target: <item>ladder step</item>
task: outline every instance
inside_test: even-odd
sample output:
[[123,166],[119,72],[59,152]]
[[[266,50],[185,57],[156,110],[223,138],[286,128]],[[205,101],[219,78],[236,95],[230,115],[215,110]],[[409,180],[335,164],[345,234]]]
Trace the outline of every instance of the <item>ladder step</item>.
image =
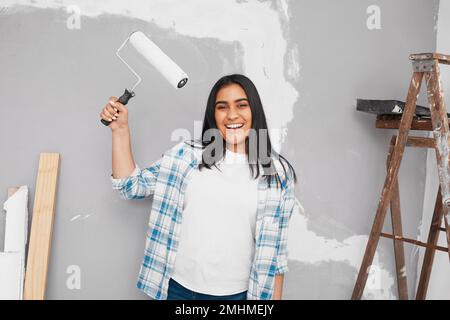
[[446,64],[450,64],[450,55],[448,55],[437,53],[421,53],[417,54],[411,54],[409,58],[411,59],[409,60],[427,60],[434,59],[438,60],[439,63]]
[[[401,120],[401,115],[378,115],[376,119],[375,127],[382,129],[399,129]],[[433,131],[431,119],[425,119],[417,117],[414,117],[411,124],[411,130]]]
[[420,246],[437,250],[445,252],[448,252],[448,248],[440,246],[438,246],[430,245],[430,244],[415,240],[407,238],[400,236],[395,236],[391,234],[385,233],[383,233],[379,234],[383,237],[389,238],[395,240],[406,242]]

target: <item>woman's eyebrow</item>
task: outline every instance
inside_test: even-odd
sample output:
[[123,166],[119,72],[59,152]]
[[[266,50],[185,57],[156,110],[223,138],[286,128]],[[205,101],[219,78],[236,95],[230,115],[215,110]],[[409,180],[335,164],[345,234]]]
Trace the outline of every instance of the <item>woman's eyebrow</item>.
[[[242,101],[247,101],[248,103],[248,99],[244,98],[241,98],[234,101],[236,103]],[[229,104],[228,103],[227,101],[218,101],[214,104],[216,105],[221,103],[225,104]]]

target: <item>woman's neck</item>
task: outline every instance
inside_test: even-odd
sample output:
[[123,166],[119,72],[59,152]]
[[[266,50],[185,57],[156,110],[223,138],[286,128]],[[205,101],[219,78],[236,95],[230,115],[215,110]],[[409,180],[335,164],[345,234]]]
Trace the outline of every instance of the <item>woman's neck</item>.
[[245,143],[240,143],[242,144],[227,144],[226,147],[228,150],[235,153],[246,154],[245,145]]

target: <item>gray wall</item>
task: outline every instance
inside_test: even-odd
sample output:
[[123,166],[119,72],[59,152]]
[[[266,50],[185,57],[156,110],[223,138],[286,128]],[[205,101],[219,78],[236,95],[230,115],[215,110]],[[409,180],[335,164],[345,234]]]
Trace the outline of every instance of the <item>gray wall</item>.
[[[249,10],[247,6],[267,6],[281,22],[281,30],[273,30],[274,36],[287,42],[270,42],[272,35],[261,44],[236,32],[237,41],[230,41],[223,35],[213,35],[218,19],[210,18],[207,5],[184,12],[187,25],[199,25],[210,34],[177,31],[175,23],[162,28],[153,18],[144,19],[132,10],[141,7],[170,16],[174,10],[169,6],[158,5],[159,1],[131,1],[129,10],[98,4],[98,13],[83,8],[85,1],[79,1],[82,16],[80,29],[67,29],[67,1],[16,1],[22,6],[16,6],[9,1],[0,1],[0,95],[2,99],[0,123],[0,148],[2,152],[0,171],[0,189],[6,201],[6,187],[26,184],[30,189],[29,208],[33,203],[39,152],[58,152],[62,155],[48,285],[48,299],[64,299],[147,298],[134,287],[143,252],[145,232],[152,199],[123,202],[111,188],[109,177],[111,170],[111,133],[99,123],[98,114],[110,95],[120,95],[134,80],[113,53],[131,31],[139,29],[149,34],[191,76],[188,85],[177,93],[152,69],[139,68],[144,80],[130,104],[130,123],[135,161],[142,167],[151,163],[178,141],[171,135],[185,129],[193,133],[196,122],[202,119],[207,96],[212,85],[223,74],[238,72],[248,74],[257,84],[273,128],[285,126],[288,134],[280,143],[281,151],[294,165],[300,179],[296,193],[306,211],[293,216],[289,237],[290,271],[286,276],[284,299],[349,299],[384,181],[386,151],[393,131],[374,129],[374,116],[355,111],[356,98],[398,99],[404,100],[411,72],[408,54],[435,50],[438,1],[422,0],[380,1],[353,0],[335,1],[314,1],[253,1],[230,4],[235,11],[225,16],[222,25],[239,25],[247,15],[264,29],[266,11]],[[424,150],[407,150],[400,173],[401,194],[405,233],[415,238],[422,213],[426,154]],[[392,243],[382,239],[376,258],[376,265],[365,298],[396,298]],[[286,54],[264,57],[260,73],[250,61],[260,59],[257,48],[273,45],[275,54],[284,44],[289,50]],[[374,4],[381,8],[381,30],[370,30],[366,27],[367,7]],[[410,291],[414,290],[418,256],[407,245],[406,257]],[[66,285],[68,266],[79,265],[81,272],[81,289],[70,291]],[[282,103],[293,95],[276,90],[280,75],[299,95],[292,105]],[[3,215],[0,224],[0,240],[4,229]],[[243,16],[232,16],[240,10]],[[281,62],[276,68],[273,61]]]

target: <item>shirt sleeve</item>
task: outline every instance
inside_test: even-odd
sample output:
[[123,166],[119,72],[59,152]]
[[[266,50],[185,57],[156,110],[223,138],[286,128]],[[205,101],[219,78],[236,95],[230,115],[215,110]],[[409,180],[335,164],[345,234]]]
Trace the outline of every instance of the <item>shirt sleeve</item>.
[[113,189],[118,190],[120,198],[128,200],[133,199],[141,199],[147,197],[154,194],[157,178],[160,170],[161,158],[147,168],[141,169],[136,163],[134,169],[128,177],[122,178],[114,178],[112,173],[110,177]]
[[283,192],[282,196],[282,200],[280,204],[280,221],[279,234],[277,243],[277,247],[276,268],[275,274],[283,274],[289,271],[288,264],[288,250],[287,246],[289,222],[296,205],[296,201],[294,189],[294,182],[292,181],[287,184],[287,185]]

